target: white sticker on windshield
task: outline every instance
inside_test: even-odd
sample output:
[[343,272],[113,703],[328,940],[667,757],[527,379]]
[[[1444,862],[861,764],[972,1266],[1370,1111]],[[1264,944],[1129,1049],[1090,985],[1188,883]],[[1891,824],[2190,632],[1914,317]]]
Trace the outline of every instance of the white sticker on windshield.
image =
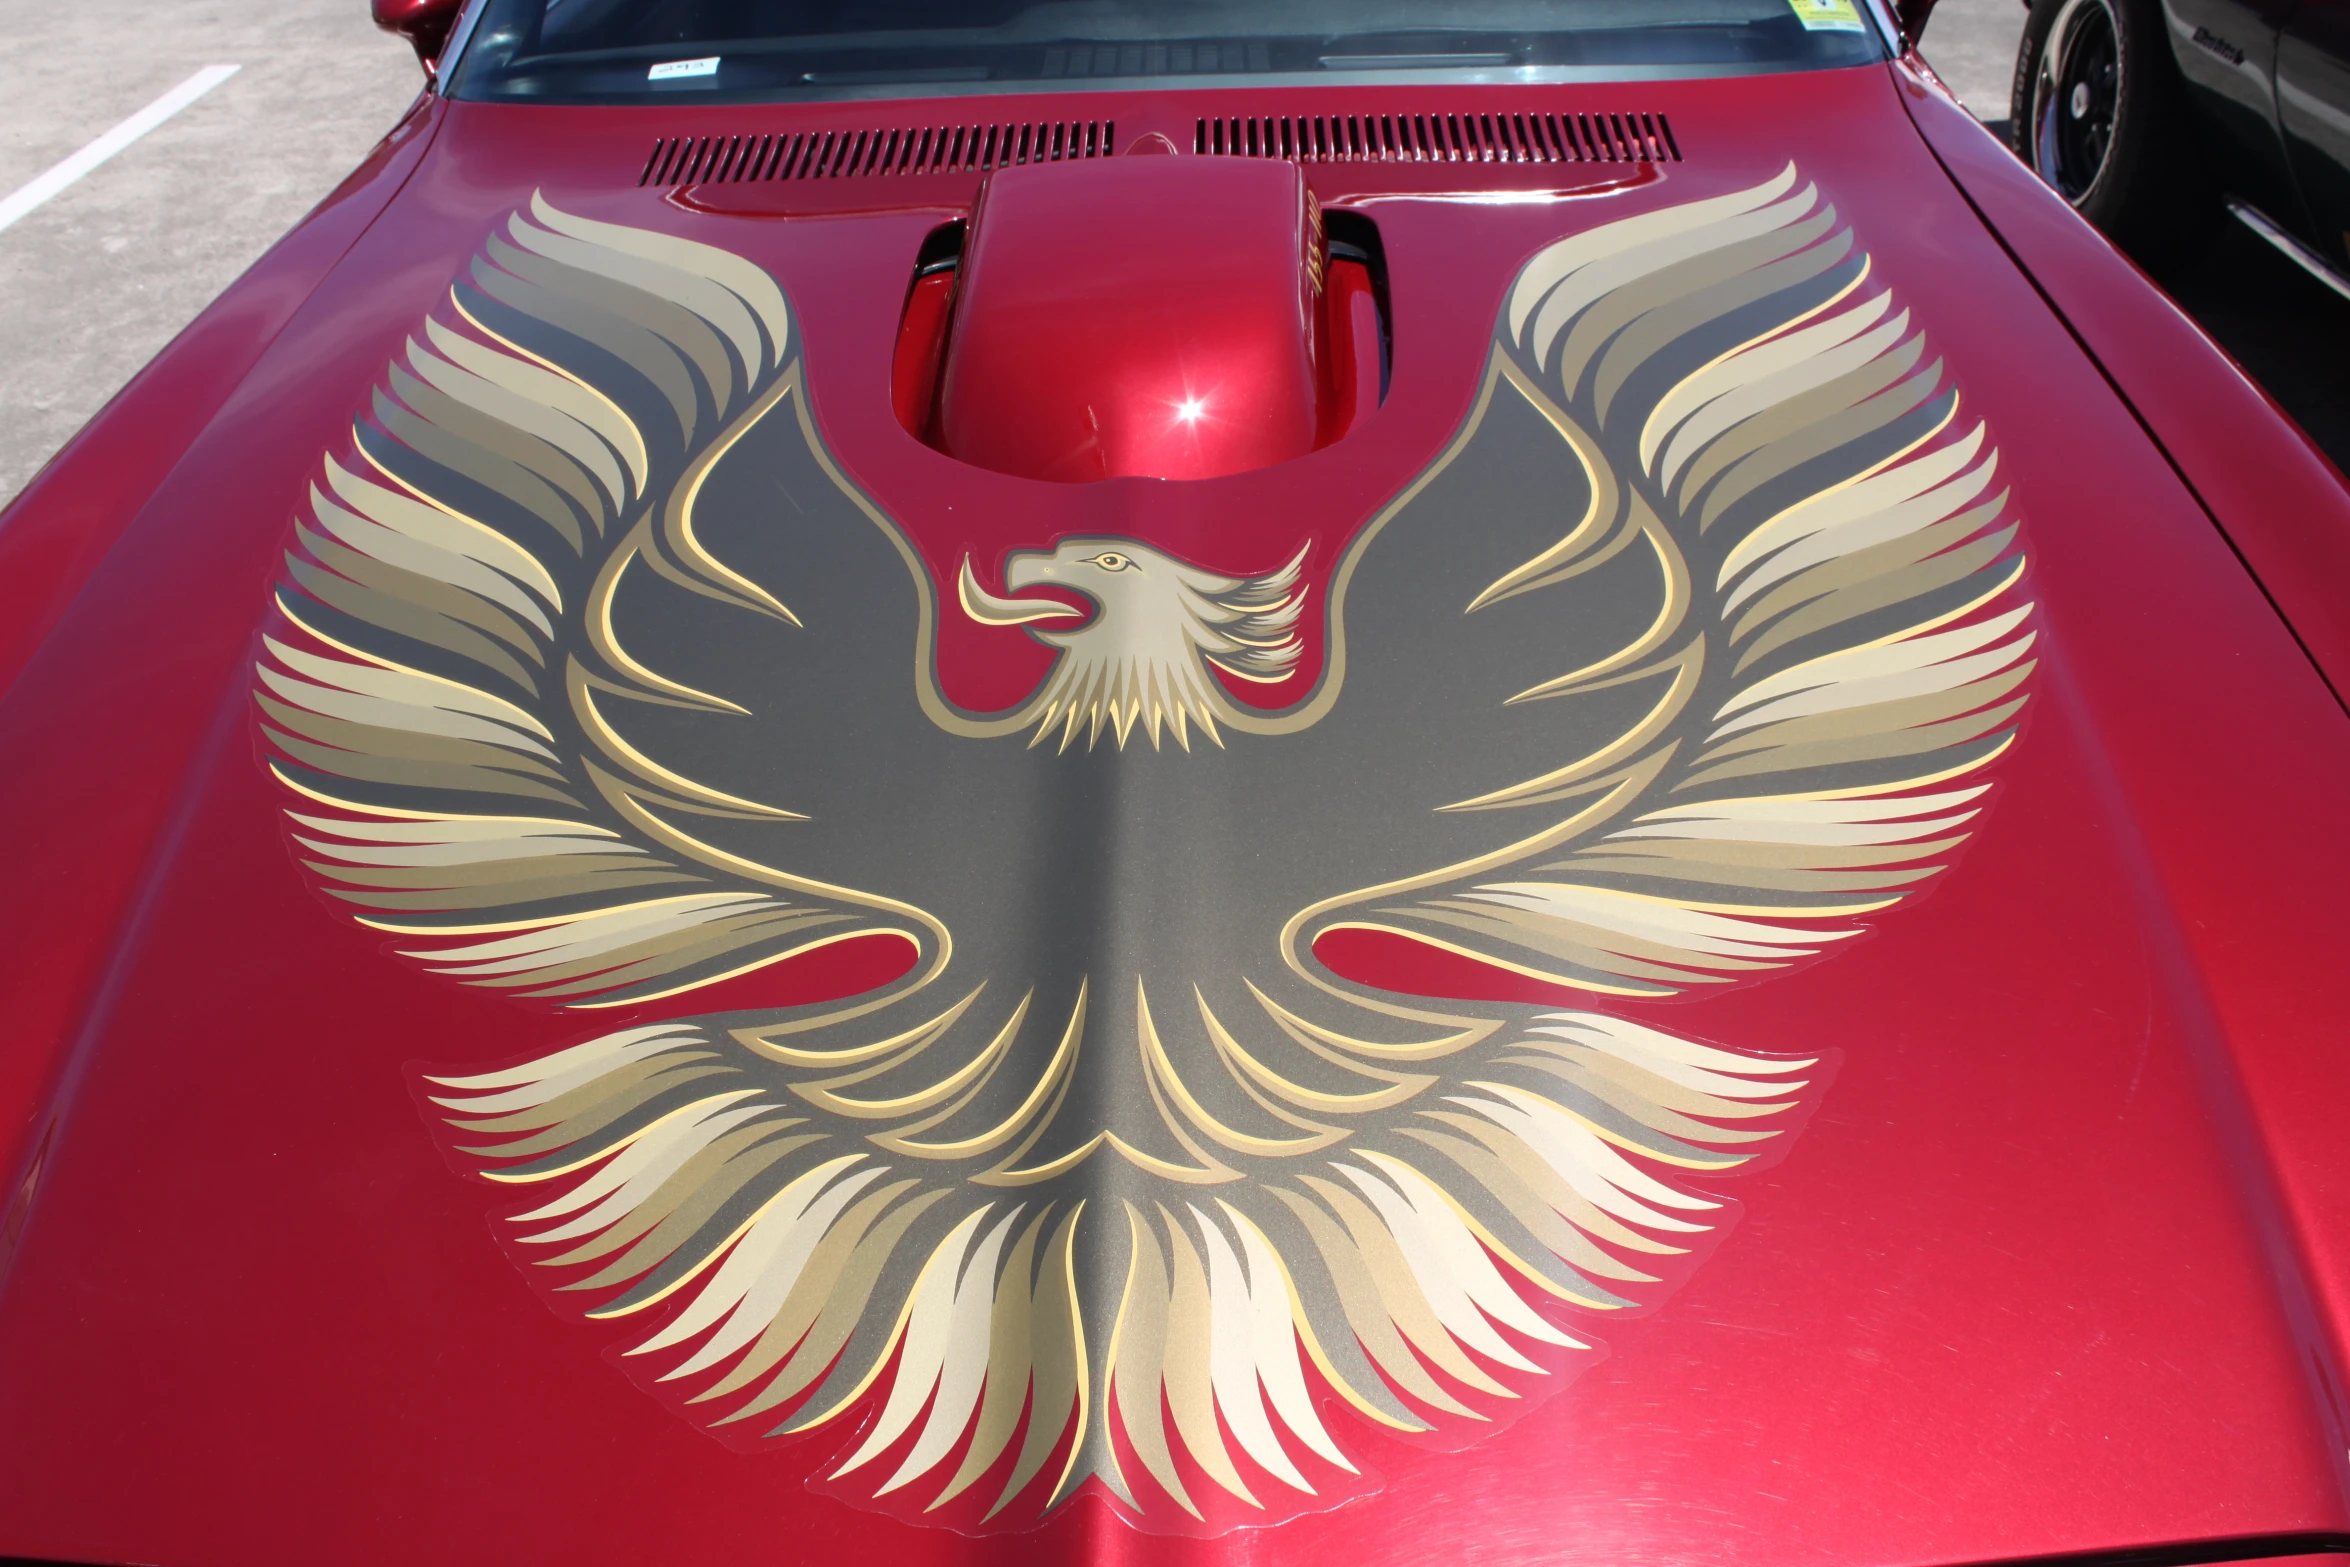
[[1789,0],[1790,7],[1806,31],[1864,31],[1864,24],[1852,0]]
[[722,57],[707,57],[697,59],[656,64],[648,70],[648,80],[659,81],[716,75]]

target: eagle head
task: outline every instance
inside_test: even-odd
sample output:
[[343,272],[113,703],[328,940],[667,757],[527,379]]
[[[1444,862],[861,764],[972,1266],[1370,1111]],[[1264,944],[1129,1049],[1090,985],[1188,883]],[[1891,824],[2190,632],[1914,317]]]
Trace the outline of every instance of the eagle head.
[[[958,581],[964,612],[986,625],[1022,625],[1061,654],[1024,715],[1036,724],[1035,744],[1059,727],[1063,750],[1085,729],[1090,747],[1107,728],[1120,746],[1139,728],[1157,747],[1163,727],[1186,749],[1192,723],[1221,745],[1216,720],[1233,716],[1233,701],[1210,670],[1255,683],[1277,683],[1292,674],[1303,648],[1296,627],[1305,595],[1298,585],[1306,550],[1273,572],[1258,576],[1225,576],[1190,565],[1147,545],[1111,536],[1066,539],[1050,551],[1017,551],[1005,562],[1004,579],[1010,595],[1000,597],[980,587],[966,556]],[[1093,605],[1090,615],[1056,598],[1016,596],[1040,588],[1063,590]]]

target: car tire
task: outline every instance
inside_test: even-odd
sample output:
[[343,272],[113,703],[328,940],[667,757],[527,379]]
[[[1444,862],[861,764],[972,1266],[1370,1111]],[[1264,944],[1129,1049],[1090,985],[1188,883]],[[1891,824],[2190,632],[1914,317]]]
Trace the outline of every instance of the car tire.
[[2018,55],[2011,97],[2012,138],[2019,156],[2091,223],[2125,248],[2142,255],[2174,255],[2210,234],[2213,183],[2190,119],[2184,83],[2169,50],[2160,0],[2033,0]]

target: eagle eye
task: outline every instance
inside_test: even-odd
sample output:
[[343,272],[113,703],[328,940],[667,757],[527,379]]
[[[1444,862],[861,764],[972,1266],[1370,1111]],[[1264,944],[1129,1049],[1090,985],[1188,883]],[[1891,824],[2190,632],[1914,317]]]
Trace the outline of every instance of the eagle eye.
[[1131,558],[1118,551],[1106,551],[1089,558],[1089,562],[1106,571],[1114,572],[1126,570],[1134,564]]

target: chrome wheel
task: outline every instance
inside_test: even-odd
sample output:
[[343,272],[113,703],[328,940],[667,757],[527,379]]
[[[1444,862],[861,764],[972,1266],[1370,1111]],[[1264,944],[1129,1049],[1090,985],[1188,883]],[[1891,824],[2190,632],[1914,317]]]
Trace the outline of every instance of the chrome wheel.
[[2034,74],[2030,121],[2033,164],[2041,178],[2076,206],[2089,194],[2104,171],[2112,146],[2123,75],[2120,32],[2108,0],[2068,0],[2044,36]]
[[2086,220],[2134,257],[2182,257],[2207,245],[2215,228],[2219,178],[2211,148],[2196,128],[2187,90],[2167,39],[2167,0],[2033,0],[2018,52],[2010,99],[2013,143],[2026,164]]

